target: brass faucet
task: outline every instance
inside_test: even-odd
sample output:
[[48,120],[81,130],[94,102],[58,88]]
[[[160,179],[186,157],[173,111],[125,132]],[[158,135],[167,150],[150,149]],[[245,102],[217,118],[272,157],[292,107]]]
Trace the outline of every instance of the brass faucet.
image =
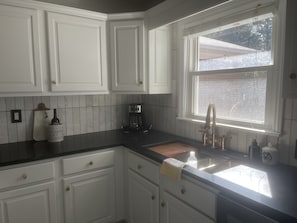
[[[206,142],[209,134],[210,127],[211,129],[211,142],[212,148],[215,148],[216,134],[215,136],[216,126],[216,109],[214,104],[209,104],[207,111],[206,122],[204,128],[205,132],[203,136],[203,142],[206,146]],[[211,124],[210,117],[212,111],[212,127]]]

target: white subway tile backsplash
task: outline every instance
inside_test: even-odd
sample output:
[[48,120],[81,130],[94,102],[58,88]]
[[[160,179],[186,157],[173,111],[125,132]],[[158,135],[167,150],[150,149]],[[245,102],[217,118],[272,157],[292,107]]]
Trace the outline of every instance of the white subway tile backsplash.
[[92,108],[93,112],[93,120],[94,132],[98,132],[100,130],[99,127],[99,107],[97,106],[95,106]]
[[296,98],[293,102],[293,111],[292,118],[293,120],[297,120],[297,100]]
[[76,135],[81,133],[80,124],[80,108],[78,107],[74,107],[73,110],[73,134]]
[[73,101],[73,107],[76,108],[80,107],[80,96],[72,96],[73,98],[72,97]]
[[33,98],[31,97],[24,97],[24,107],[25,105],[24,109],[27,110],[33,110],[34,109],[33,102]]
[[42,101],[40,96],[36,96],[38,97],[33,97],[33,109],[36,109],[38,106]]
[[290,146],[290,164],[296,166],[297,166],[297,159],[295,159],[295,152],[297,136],[297,120],[293,120],[292,122],[291,129]]
[[106,119],[105,116],[105,108],[103,107],[99,107],[99,131],[102,131],[106,129],[105,120]]
[[48,96],[43,96],[42,98],[41,96],[41,101],[45,106],[46,108],[50,108],[50,97]]
[[88,107],[86,108],[87,122],[87,133],[95,132],[94,131],[94,123],[93,118],[94,120],[93,115],[93,107]]
[[7,128],[8,130],[7,124],[8,124],[6,112],[4,111],[0,111],[0,121],[1,125],[0,130],[0,144],[8,143],[8,133]]
[[80,95],[79,98],[79,107],[86,107],[86,96],[84,95]]
[[26,130],[25,113],[23,110],[22,113],[23,121],[20,123],[18,123],[16,124],[17,128],[17,141],[26,141]]
[[16,99],[15,97],[15,102],[16,106],[15,104],[16,109],[19,109],[24,110],[25,107],[24,102],[24,98],[22,97],[17,97]]
[[73,117],[73,108],[66,108],[65,111],[66,119],[65,123],[66,135],[72,135],[74,134]]
[[9,97],[11,98],[6,98],[5,102],[6,100],[6,107],[7,111],[9,111],[15,109],[16,109],[16,105],[15,98]]
[[50,99],[50,109],[58,108],[58,97],[56,96],[51,96]]
[[2,111],[6,111],[6,105],[5,98],[0,98],[0,113]]
[[86,98],[86,106],[89,107],[93,106],[93,96],[91,95],[87,95]]
[[79,118],[80,122],[80,133],[83,134],[87,133],[87,116],[86,107],[81,107],[79,108],[80,116]]
[[[64,135],[74,135],[121,128],[120,127],[124,119],[127,123],[128,117],[127,100],[123,99],[124,98],[128,99],[128,96],[116,95],[109,95],[71,96],[52,96],[22,97],[0,98],[0,119],[1,123],[0,134],[0,144],[32,140],[33,136],[33,110],[36,109],[39,103],[44,103],[48,108],[52,109],[57,108],[58,117],[64,126]],[[10,119],[10,109],[21,109],[23,120],[21,123],[13,124]],[[142,96],[131,96],[130,99],[138,103],[142,103]]]
[[25,124],[26,128],[25,126],[26,136],[26,140],[32,140],[33,136],[33,111],[31,110],[27,111],[25,111]]
[[285,106],[284,109],[284,119],[292,119],[293,107],[293,100],[291,99],[287,99],[286,101],[285,99],[284,106]]
[[11,143],[16,142],[18,141],[17,126],[15,123],[11,123],[10,118],[10,112],[6,112],[6,114],[8,122],[7,128],[8,130],[8,142]]
[[73,106],[73,96],[65,96],[65,108],[72,108]]
[[65,97],[63,96],[58,96],[57,100],[58,98],[58,104],[57,108],[65,108]]

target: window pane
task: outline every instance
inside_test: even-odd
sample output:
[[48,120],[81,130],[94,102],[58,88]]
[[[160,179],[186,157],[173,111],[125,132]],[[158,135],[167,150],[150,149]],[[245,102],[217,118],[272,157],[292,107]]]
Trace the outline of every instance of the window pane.
[[265,117],[266,88],[267,82],[267,71],[256,71],[254,72],[250,72],[215,75],[200,75],[194,77],[194,87],[195,85],[194,94],[194,115],[206,116],[207,108],[209,104],[215,104],[218,118],[248,122],[259,123],[264,123]]
[[272,17],[252,22],[253,20],[243,25],[239,25],[234,27],[212,32],[212,33],[206,35],[202,35],[198,37],[199,54],[198,71],[204,71],[226,69],[239,68],[263,66],[272,64],[272,57],[271,53],[272,43]]

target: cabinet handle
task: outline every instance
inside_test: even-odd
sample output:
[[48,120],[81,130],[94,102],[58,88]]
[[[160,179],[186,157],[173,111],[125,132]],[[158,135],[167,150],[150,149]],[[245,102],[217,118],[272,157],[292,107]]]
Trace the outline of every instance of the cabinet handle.
[[26,180],[27,179],[27,175],[25,174],[23,174],[22,177],[22,179]]
[[180,194],[185,194],[186,191],[183,187],[180,192],[182,193]]
[[139,170],[143,168],[142,167],[141,165],[137,165],[137,169]]
[[55,82],[53,79],[52,84],[56,84],[56,80]]
[[153,200],[155,200],[155,196],[153,194],[151,198]]
[[166,205],[166,203],[165,202],[161,202],[161,207],[165,207]]
[[297,77],[296,73],[291,73],[289,77],[290,77],[291,80],[295,80]]
[[70,191],[70,187],[66,187],[65,191],[66,189],[66,191]]
[[93,161],[90,161],[89,164],[91,167],[93,165]]

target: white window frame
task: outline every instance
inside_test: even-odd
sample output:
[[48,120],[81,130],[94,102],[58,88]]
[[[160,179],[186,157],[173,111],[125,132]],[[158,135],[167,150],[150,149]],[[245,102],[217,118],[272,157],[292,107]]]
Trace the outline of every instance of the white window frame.
[[[181,70],[183,74],[181,78],[181,87],[179,93],[179,105],[178,118],[199,122],[205,122],[205,117],[194,115],[192,111],[193,104],[192,91],[194,90],[192,80],[193,75],[206,74],[220,74],[226,72],[233,72],[248,71],[268,69],[273,74],[267,76],[266,104],[265,109],[265,123],[261,124],[242,122],[229,120],[217,119],[217,124],[223,126],[264,133],[271,135],[279,135],[281,130],[282,116],[283,101],[281,97],[283,68],[284,64],[285,14],[286,0],[273,0],[251,1],[247,0],[244,4],[242,1],[235,1],[217,8],[211,9],[195,16],[198,22],[200,17],[200,22],[195,23],[193,19],[189,22],[186,21],[180,25],[180,33],[183,37],[181,51],[180,53],[183,58],[183,65]],[[191,55],[190,44],[190,37],[211,30],[215,28],[220,27],[257,16],[263,15],[271,12],[274,16],[273,23],[272,64],[264,67],[258,67],[231,69],[210,71],[193,71],[193,63],[191,59],[195,58],[195,55]],[[206,19],[204,18],[213,18],[214,19]]]

